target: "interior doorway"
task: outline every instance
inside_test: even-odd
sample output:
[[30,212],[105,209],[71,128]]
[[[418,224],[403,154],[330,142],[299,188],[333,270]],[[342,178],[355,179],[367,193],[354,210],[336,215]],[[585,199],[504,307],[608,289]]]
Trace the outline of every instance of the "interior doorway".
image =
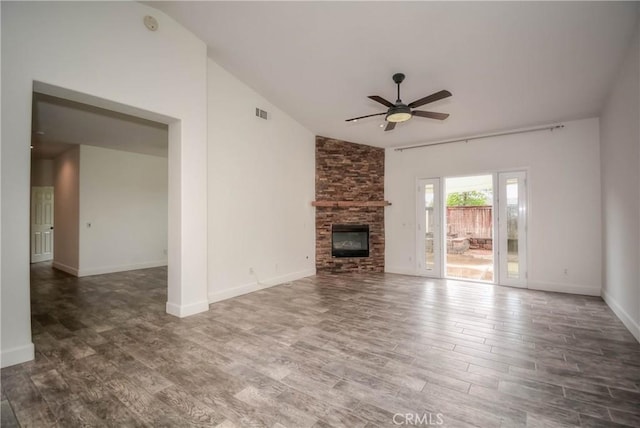
[[[31,211],[31,263],[53,260],[52,267],[77,276],[85,276],[163,266],[168,262],[168,126],[163,123],[35,91],[32,99],[31,177],[32,192]],[[53,239],[54,217],[56,240]]]
[[445,229],[446,233],[445,276],[449,278],[493,282],[495,269],[493,238],[494,240],[493,213],[493,175],[479,175],[477,176],[455,177],[445,178]]

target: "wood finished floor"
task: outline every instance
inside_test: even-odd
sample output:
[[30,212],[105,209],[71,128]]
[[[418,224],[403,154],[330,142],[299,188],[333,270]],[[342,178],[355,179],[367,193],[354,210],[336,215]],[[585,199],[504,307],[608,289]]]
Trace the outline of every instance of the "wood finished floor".
[[390,427],[417,421],[448,426],[513,427],[640,426],[640,346],[600,298],[575,296],[388,274],[316,276],[214,304],[208,312],[181,320],[165,314],[166,269],[160,268],[76,279],[42,263],[32,269],[32,320],[36,360],[2,370],[2,426],[20,425],[24,427],[126,426],[315,427]]

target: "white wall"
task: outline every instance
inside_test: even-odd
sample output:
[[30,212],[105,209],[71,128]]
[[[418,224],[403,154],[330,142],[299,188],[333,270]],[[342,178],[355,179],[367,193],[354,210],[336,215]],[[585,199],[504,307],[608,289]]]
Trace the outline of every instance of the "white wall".
[[[216,301],[242,294],[267,286],[315,274],[315,212],[310,204],[315,194],[315,139],[314,135],[212,61],[208,62],[209,121],[208,125],[209,145],[208,160],[209,242],[209,301]],[[255,116],[256,106],[269,112],[269,120],[263,120]],[[255,275],[249,273],[250,267],[254,269]]]
[[601,144],[603,243],[603,287],[602,294],[605,300],[640,342],[640,157],[640,61],[639,54],[640,48],[639,33],[637,30],[623,65],[609,94],[601,116]]
[[[169,284],[167,310],[175,315],[184,316],[207,309],[206,271],[207,267],[206,160],[207,61],[205,44],[160,11],[135,2],[1,2],[2,60],[2,179],[2,336],[1,343],[2,367],[33,358],[33,346],[31,341],[29,299],[29,176],[32,90],[35,81],[66,89],[64,96],[77,95],[76,100],[169,123]],[[154,15],[159,22],[159,30],[151,33],[143,24],[143,16]]]
[[[529,288],[599,295],[601,287],[601,244],[599,133],[598,118],[563,123],[564,129],[507,136],[398,152],[388,148],[386,153],[385,174],[385,198],[393,204],[385,211],[386,245],[386,270],[390,272],[415,273],[416,179],[484,173],[506,170],[524,169],[528,171],[529,211]],[[563,274],[566,267],[568,275]]]
[[76,276],[79,268],[79,231],[78,227],[79,213],[79,185],[80,163],[80,147],[75,147],[58,156],[55,160],[54,173],[54,208],[55,230],[53,266]]
[[80,199],[79,276],[91,275],[167,265],[167,251],[168,177],[167,158],[82,145],[80,149]]
[[31,164],[31,186],[54,186],[54,161],[51,159],[32,159]]

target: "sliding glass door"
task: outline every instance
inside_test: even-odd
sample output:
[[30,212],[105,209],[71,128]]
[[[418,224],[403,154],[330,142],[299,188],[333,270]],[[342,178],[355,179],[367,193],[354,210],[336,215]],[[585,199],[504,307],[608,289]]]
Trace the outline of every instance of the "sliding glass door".
[[527,204],[526,173],[522,171],[472,176],[423,179],[417,180],[416,213],[416,272],[424,276],[489,282],[512,286],[527,287]]

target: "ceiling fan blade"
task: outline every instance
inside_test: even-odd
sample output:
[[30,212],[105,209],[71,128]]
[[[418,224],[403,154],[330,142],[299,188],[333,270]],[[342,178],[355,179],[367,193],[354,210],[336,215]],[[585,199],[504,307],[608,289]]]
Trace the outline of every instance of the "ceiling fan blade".
[[349,122],[361,119],[376,116],[385,115],[388,113],[384,112],[382,113],[372,114],[358,117],[352,118],[346,120],[344,121]]
[[396,125],[396,122],[388,122],[384,130],[385,131],[390,131],[394,129]]
[[450,116],[448,115],[450,114],[444,113],[433,112],[415,110],[412,113],[413,116],[417,116],[434,119],[441,120],[443,120]]
[[371,96],[368,96],[368,98],[378,102],[388,107],[392,107],[396,106],[392,103],[379,96],[375,95]]
[[425,97],[408,104],[408,107],[412,108],[419,107],[423,105],[437,101],[448,97],[452,95],[449,91],[445,90],[440,91]]

